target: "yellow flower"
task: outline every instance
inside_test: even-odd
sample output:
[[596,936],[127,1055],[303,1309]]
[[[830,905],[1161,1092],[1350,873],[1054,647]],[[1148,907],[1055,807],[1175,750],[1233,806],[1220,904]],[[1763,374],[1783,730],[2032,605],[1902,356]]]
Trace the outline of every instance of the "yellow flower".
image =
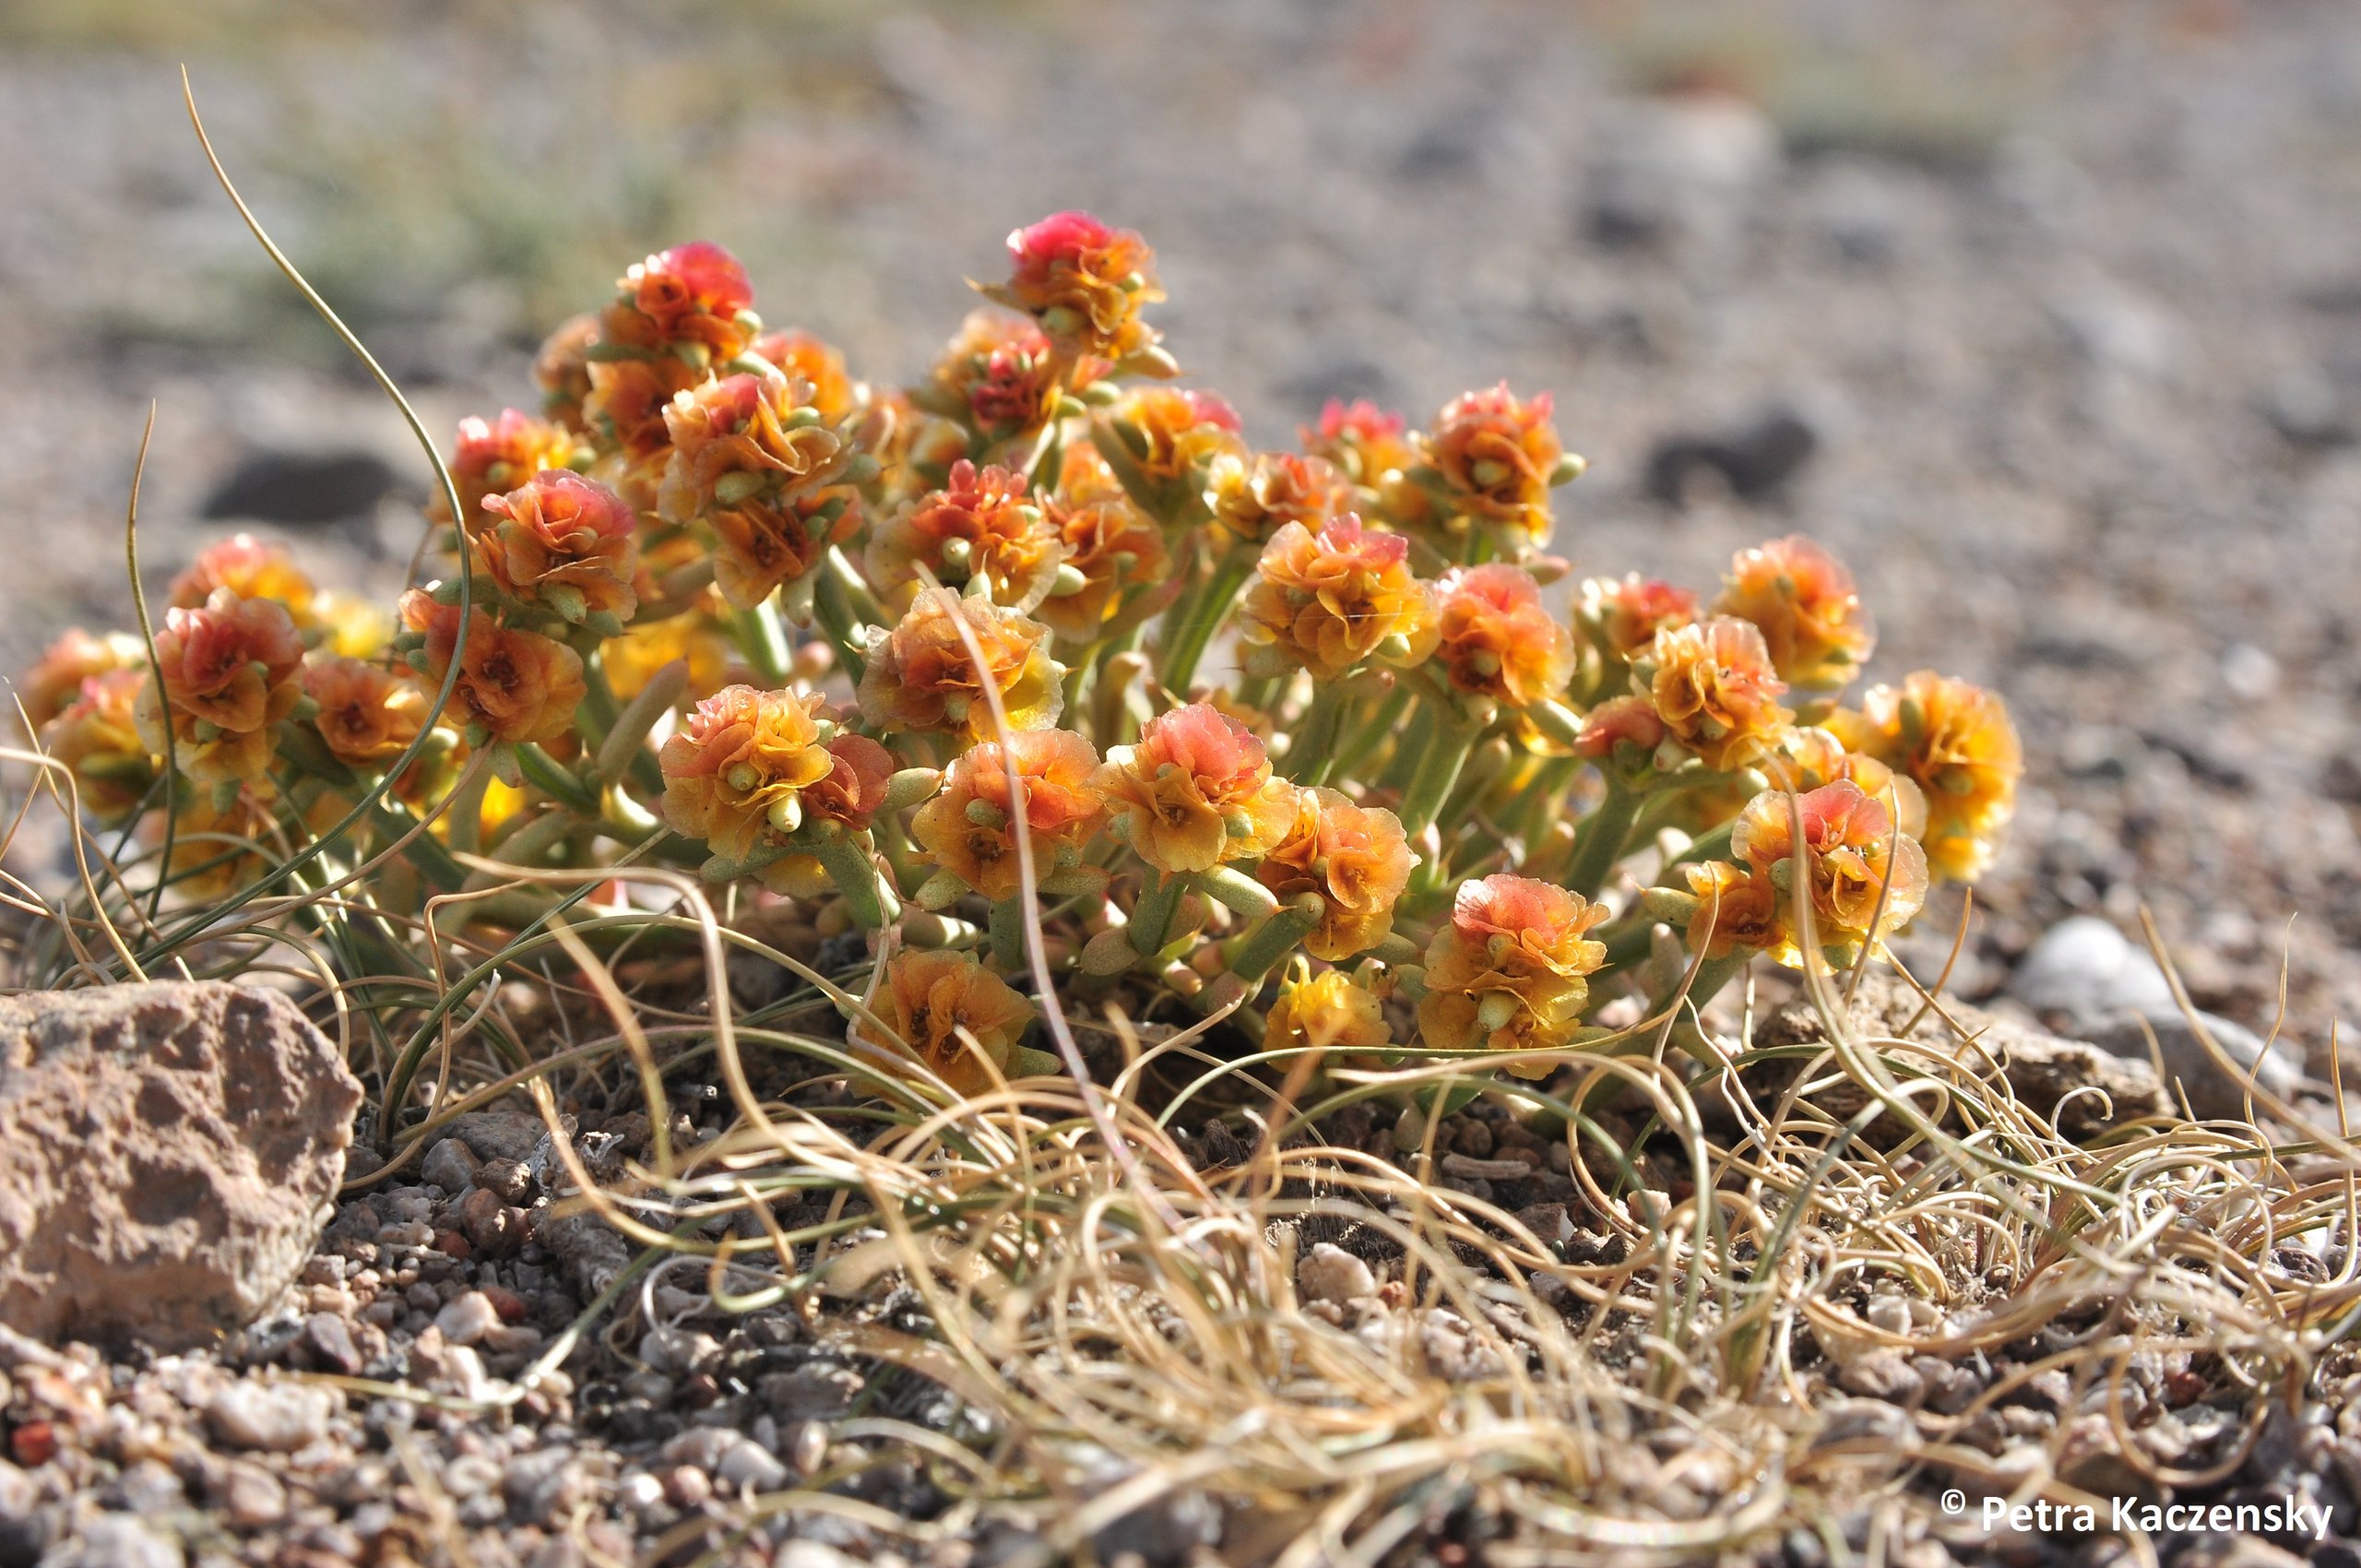
[[1283,988],[1266,1016],[1263,1048],[1266,1051],[1311,1049],[1346,1051],[1382,1050],[1393,1043],[1380,999],[1344,970],[1331,968]]
[[1398,666],[1416,662],[1433,649],[1436,636],[1432,604],[1407,564],[1408,541],[1403,536],[1366,530],[1349,513],[1328,522],[1316,536],[1299,523],[1288,522],[1266,545],[1258,563],[1259,581],[1249,589],[1240,606],[1240,636],[1254,647],[1272,650],[1281,666],[1300,665],[1320,680],[1335,680],[1373,655]]
[[[199,789],[178,811],[172,850],[164,871],[175,894],[198,903],[219,899],[261,878],[276,862],[281,847],[277,824],[278,791],[267,779],[256,778],[243,783],[226,805],[216,805],[212,790]],[[162,813],[149,817],[150,826],[160,833]]]
[[[1532,879],[1498,873],[1461,885],[1450,921],[1436,935],[1426,953],[1424,977],[1427,992],[1418,1010],[1421,1038],[1437,1050],[1488,1049],[1503,1051],[1553,1049],[1565,1044],[1578,1028],[1588,996],[1587,977],[1604,964],[1607,949],[1586,933],[1608,918],[1608,911],[1576,894]],[[1534,1080],[1548,1075],[1552,1063],[1529,1061],[1510,1066],[1513,1075]]]
[[[872,628],[858,698],[861,711],[874,725],[891,731],[943,732],[979,742],[995,733],[984,680],[997,689],[1011,731],[1042,730],[1054,725],[1062,706],[1063,667],[1050,658],[1049,629],[1016,611],[955,596],[946,591],[923,592],[894,628]],[[980,674],[959,631],[963,623],[983,654]]]
[[1849,571],[1809,539],[1797,534],[1738,552],[1714,612],[1748,620],[1762,631],[1774,668],[1788,684],[1807,688],[1836,687],[1848,683],[1867,661],[1876,643],[1873,621],[1863,606]]
[[1440,661],[1453,684],[1460,690],[1488,696],[1511,707],[1523,707],[1563,694],[1574,668],[1572,638],[1542,604],[1538,585],[1528,572],[1503,563],[1453,569],[1435,585]]
[[1065,551],[1065,562],[1083,576],[1083,587],[1077,591],[1045,599],[1034,613],[1062,637],[1078,644],[1090,644],[1109,634],[1109,624],[1130,606],[1136,612],[1166,584],[1168,553],[1161,530],[1129,499],[1101,457],[1087,445],[1069,446],[1062,460],[1060,486],[1045,502],[1047,515]]
[[1317,895],[1323,907],[1320,923],[1302,941],[1307,953],[1324,961],[1339,962],[1377,945],[1390,932],[1394,909],[1416,863],[1398,818],[1388,809],[1360,807],[1335,790],[1313,788],[1294,791],[1292,821],[1283,837],[1264,857],[1254,874],[1285,905],[1307,892]]
[[863,557],[871,585],[895,607],[906,607],[922,584],[918,568],[922,564],[941,581],[957,587],[981,576],[993,602],[1032,613],[1050,594],[1065,554],[1065,542],[1040,505],[1027,494],[1027,482],[1021,474],[994,465],[981,469],[963,458],[952,466],[945,485],[896,512],[873,532]]
[[990,299],[1029,314],[1069,360],[1090,356],[1121,364],[1154,350],[1158,336],[1140,316],[1140,307],[1165,298],[1155,278],[1153,253],[1136,232],[1112,228],[1084,211],[1061,211],[1008,236],[1012,272],[1005,284],[979,288]]
[[43,724],[41,733],[42,747],[50,755],[74,770],[80,803],[102,821],[118,819],[137,808],[156,778],[156,765],[138,731],[135,705],[147,678],[143,671],[126,667],[92,674],[83,681],[79,696]]
[[803,819],[802,793],[830,776],[836,762],[824,744],[833,734],[821,696],[731,685],[699,703],[678,731],[664,742],[658,760],[666,786],[661,806],[666,822],[686,837],[705,840],[715,854],[730,861],[746,861],[769,831],[777,841],[798,830]]
[[[1928,885],[1927,858],[1916,841],[1898,832],[1892,814],[1850,780],[1841,780],[1798,796],[1774,790],[1758,794],[1741,812],[1733,828],[1732,853],[1754,875],[1786,892],[1798,872],[1796,825],[1801,819],[1801,860],[1807,871],[1816,937],[1830,948],[1849,948],[1907,925],[1924,902]],[[1795,933],[1787,932],[1776,955],[1783,963],[1800,964]]]
[[1634,673],[1635,687],[1650,698],[1671,736],[1717,771],[1730,771],[1751,764],[1770,750],[1794,715],[1776,701],[1786,687],[1777,676],[1760,632],[1750,623],[1727,616],[1659,632]]
[[1286,453],[1249,453],[1228,449],[1214,455],[1207,474],[1205,504],[1217,531],[1232,542],[1264,544],[1290,523],[1315,533],[1351,508],[1353,496],[1342,475],[1323,458]]
[[[588,459],[589,452],[574,431],[553,421],[538,419],[514,409],[506,409],[494,422],[472,416],[460,421],[454,454],[448,466],[469,530],[475,529],[486,499],[514,492],[544,470],[566,469]],[[429,500],[428,512],[431,519],[447,526],[452,520],[448,501],[438,488]]]
[[687,695],[694,700],[708,696],[725,685],[735,649],[726,635],[706,615],[691,612],[657,622],[634,622],[619,637],[608,638],[600,647],[600,660],[611,689],[620,701],[630,702],[659,669],[678,659],[688,663]]
[[1294,818],[1292,790],[1282,781],[1273,781],[1264,747],[1243,724],[1200,702],[1159,715],[1147,723],[1136,746],[1113,748],[1095,777],[1097,787],[1123,822],[1131,848],[1145,863],[1167,874],[1206,871],[1227,861],[1257,857],[1280,839]]
[[[982,742],[954,761],[941,791],[919,808],[911,820],[911,836],[937,866],[952,873],[974,891],[998,901],[1022,890],[1003,748]],[[1065,851],[1080,851],[1104,818],[1106,807],[1091,786],[1099,759],[1088,739],[1067,730],[1045,730],[1014,734],[1010,751],[1025,785],[1026,824],[1038,875],[1047,875]]]
[[1500,526],[1535,544],[1547,543],[1553,527],[1548,497],[1566,453],[1550,418],[1553,399],[1546,393],[1520,401],[1503,383],[1490,390],[1466,392],[1445,406],[1420,444],[1427,461],[1442,479],[1445,499],[1459,514]]
[[1643,579],[1635,573],[1621,578],[1594,578],[1585,580],[1578,590],[1575,621],[1606,651],[1627,662],[1650,647],[1660,631],[1689,625],[1697,620],[1699,605],[1696,594],[1662,580]]
[[813,570],[830,543],[850,538],[860,520],[848,481],[855,452],[842,431],[827,424],[813,401],[813,385],[791,376],[764,377],[742,374],[705,384],[681,395],[664,411],[671,449],[657,501],[664,519],[682,526],[703,521],[716,535],[716,582],[733,609],[752,608],[781,585]]
[[317,590],[285,546],[242,532],[206,548],[170,587],[170,604],[175,608],[195,609],[206,605],[217,590],[225,588],[241,600],[267,600],[281,605],[299,629],[315,624],[313,611]]
[[902,952],[887,962],[884,982],[872,1009],[897,1038],[883,1039],[867,1022],[856,1021],[848,1031],[850,1041],[890,1058],[920,1063],[955,1092],[967,1098],[989,1092],[995,1077],[1014,1077],[1018,1043],[1037,1014],[1033,1004],[967,953],[931,950]]
[[1841,710],[1828,719],[1829,727],[1846,745],[1885,763],[1919,785],[1926,813],[1925,847],[1933,874],[1943,880],[1971,881],[1987,868],[2012,813],[2023,759],[2018,736],[1999,696],[1966,682],[1921,670],[1907,676],[1899,688],[1880,684],[1866,694],[1858,714]]
[[1785,898],[1768,875],[1726,861],[1714,861],[1685,866],[1683,875],[1699,904],[1687,930],[1688,945],[1710,959],[1720,959],[1739,947],[1754,952],[1788,949]]
[[86,680],[115,671],[145,665],[146,650],[140,637],[112,632],[96,637],[78,626],[70,628],[53,642],[18,687],[18,695],[35,731],[81,698]]

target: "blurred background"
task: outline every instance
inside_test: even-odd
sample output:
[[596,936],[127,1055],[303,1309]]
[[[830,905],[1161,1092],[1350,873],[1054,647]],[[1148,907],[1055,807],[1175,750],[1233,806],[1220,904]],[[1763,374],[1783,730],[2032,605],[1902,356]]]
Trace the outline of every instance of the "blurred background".
[[[129,624],[121,516],[141,417],[160,406],[141,522],[151,589],[230,527],[289,536],[324,583],[391,592],[417,540],[424,471],[392,413],[262,257],[212,184],[182,112],[176,66],[187,63],[218,148],[274,233],[417,397],[433,427],[528,399],[531,347],[652,248],[710,236],[747,260],[765,319],[830,336],[872,380],[913,376],[969,306],[962,278],[996,276],[1011,227],[1072,205],[1146,232],[1173,299],[1157,318],[1191,376],[1230,396],[1261,445],[1285,445],[1329,396],[1373,398],[1423,419],[1469,385],[1548,390],[1591,473],[1561,496],[1560,550],[1585,574],[1642,570],[1709,587],[1736,547],[1807,530],[1852,564],[1883,626],[1876,678],[1931,664],[1999,687],[2016,710],[2032,766],[2015,840],[1986,887],[1959,990],[1988,992],[2029,941],[2069,912],[2156,913],[2202,1005],[2267,1024],[2285,957],[2296,1021],[2312,1035],[2361,1007],[2361,8],[2341,0],[1811,0],[1722,6],[1644,0],[1048,0],[912,4],[760,0],[520,6],[503,0],[6,0],[0,23],[0,664],[20,670],[65,624]],[[1920,923],[1944,948],[1956,899]]]

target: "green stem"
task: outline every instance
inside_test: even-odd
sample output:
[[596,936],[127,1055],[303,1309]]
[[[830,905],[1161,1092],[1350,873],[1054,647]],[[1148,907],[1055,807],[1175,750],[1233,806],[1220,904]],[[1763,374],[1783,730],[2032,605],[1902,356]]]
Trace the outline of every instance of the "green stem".
[[773,600],[767,599],[753,608],[737,612],[734,618],[741,650],[766,684],[774,689],[787,684],[791,656],[783,622]]
[[1026,958],[1024,943],[1024,899],[1021,894],[996,901],[991,908],[989,928],[991,955],[995,967],[1005,972],[1013,972],[1025,967]]
[[571,772],[535,743],[524,741],[514,747],[519,768],[528,780],[580,814],[596,817],[600,812],[597,796]]
[[1419,755],[1403,796],[1400,815],[1406,834],[1414,837],[1431,825],[1456,781],[1479,731],[1465,724],[1447,724]]
[[1368,720],[1359,725],[1337,749],[1335,759],[1330,770],[1331,776],[1349,775],[1397,729],[1413,698],[1407,686],[1398,683]]
[[1152,956],[1164,946],[1171,921],[1186,885],[1186,877],[1173,873],[1145,885],[1134,905],[1127,930],[1133,950],[1145,957]]
[[1323,785],[1334,775],[1340,731],[1351,703],[1351,693],[1339,683],[1324,683],[1317,686],[1309,710],[1296,729],[1287,761],[1288,778],[1302,786]]
[[1202,658],[1248,576],[1252,575],[1258,553],[1252,546],[1242,544],[1234,546],[1218,560],[1204,585],[1168,612],[1169,643],[1158,676],[1166,689],[1180,696],[1185,695]]
[[898,898],[883,885],[868,849],[858,838],[848,835],[834,835],[821,838],[813,850],[836,887],[855,922],[865,930],[877,931],[899,917]]
[[1322,910],[1288,908],[1271,917],[1243,939],[1230,963],[1230,970],[1251,985],[1260,981],[1319,924]]
[[858,634],[858,623],[849,597],[834,573],[822,566],[814,582],[813,614],[833,646],[841,663],[856,685],[866,672],[865,642]]
[[1622,857],[1643,797],[1609,774],[1606,797],[1596,811],[1581,826],[1572,853],[1561,881],[1568,889],[1587,898],[1596,897]]

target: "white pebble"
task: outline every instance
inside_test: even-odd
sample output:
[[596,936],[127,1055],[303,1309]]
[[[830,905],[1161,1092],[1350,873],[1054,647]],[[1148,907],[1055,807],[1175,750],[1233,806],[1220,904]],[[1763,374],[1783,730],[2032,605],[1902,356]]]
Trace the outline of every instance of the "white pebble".
[[333,1395],[326,1388],[303,1384],[238,1383],[223,1387],[206,1406],[207,1420],[218,1439],[232,1447],[276,1452],[291,1452],[325,1436],[336,1403]]
[[1368,1263],[1331,1243],[1319,1243],[1298,1264],[1297,1279],[1299,1293],[1306,1301],[1326,1301],[1339,1304],[1375,1293],[1376,1282]]
[[435,1325],[448,1342],[456,1346],[474,1346],[502,1326],[498,1312],[487,1295],[481,1291],[471,1290],[459,1295],[442,1307],[435,1319]]

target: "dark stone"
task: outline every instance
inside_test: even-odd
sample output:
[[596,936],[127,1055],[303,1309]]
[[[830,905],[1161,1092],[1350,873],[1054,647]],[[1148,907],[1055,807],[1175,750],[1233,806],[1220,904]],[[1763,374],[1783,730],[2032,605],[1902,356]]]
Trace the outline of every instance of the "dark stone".
[[1717,475],[1738,499],[1753,504],[1776,495],[1809,460],[1820,445],[1817,432],[1800,415],[1786,408],[1772,408],[1748,422],[1719,433],[1669,435],[1659,440],[1652,451],[1645,470],[1645,488],[1650,497],[1672,506],[1686,505],[1692,484],[1708,475]]
[[395,471],[374,453],[349,450],[311,453],[260,451],[246,457],[205,501],[202,515],[208,518],[241,518],[291,525],[318,526],[365,516],[397,486]]

